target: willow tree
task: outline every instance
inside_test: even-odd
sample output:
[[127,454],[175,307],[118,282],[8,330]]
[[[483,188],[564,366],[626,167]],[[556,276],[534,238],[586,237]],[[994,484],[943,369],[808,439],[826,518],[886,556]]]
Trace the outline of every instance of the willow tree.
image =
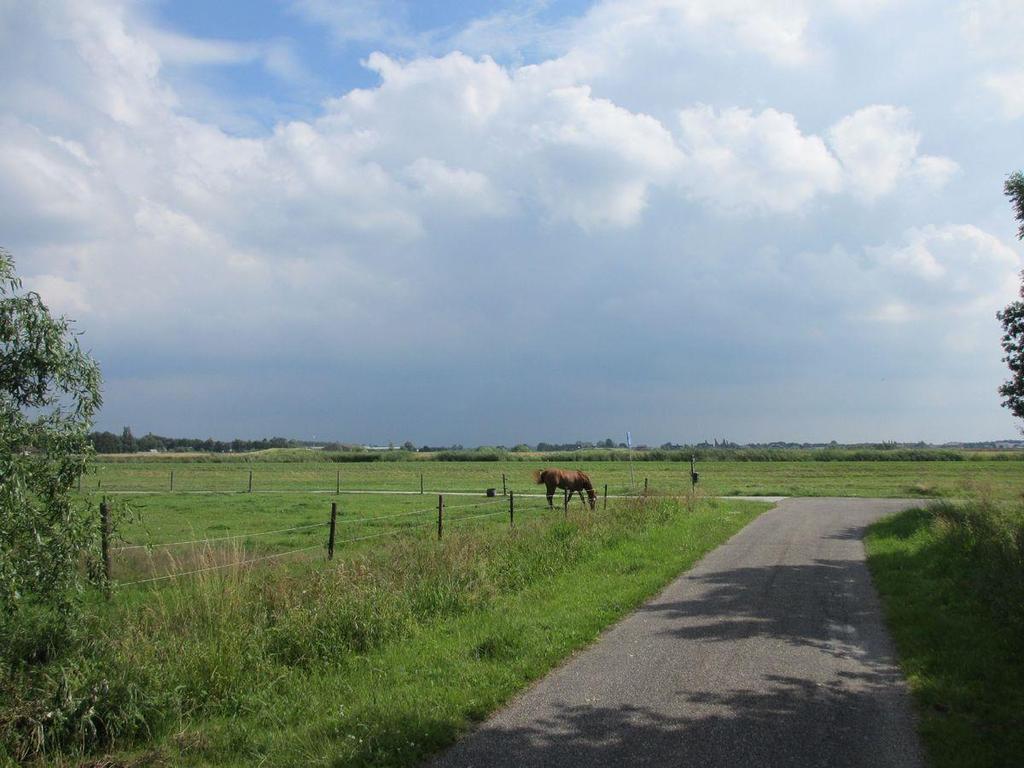
[[70,319],[53,316],[37,293],[23,290],[10,253],[0,248],[0,629],[10,628],[22,613],[36,607],[66,615],[89,576],[87,566],[98,542],[96,515],[72,493],[91,453],[86,434],[101,403],[99,366],[81,349]]

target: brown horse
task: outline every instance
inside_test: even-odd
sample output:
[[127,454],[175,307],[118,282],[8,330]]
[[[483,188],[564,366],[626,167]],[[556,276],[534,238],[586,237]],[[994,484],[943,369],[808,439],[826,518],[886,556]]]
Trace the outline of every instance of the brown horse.
[[595,509],[597,496],[589,476],[582,471],[574,470],[565,470],[554,468],[535,471],[534,476],[536,484],[544,484],[546,488],[546,495],[549,507],[553,509],[553,498],[556,487],[568,491],[568,499],[575,493],[579,493],[580,499],[584,502],[583,491],[586,491],[591,510]]

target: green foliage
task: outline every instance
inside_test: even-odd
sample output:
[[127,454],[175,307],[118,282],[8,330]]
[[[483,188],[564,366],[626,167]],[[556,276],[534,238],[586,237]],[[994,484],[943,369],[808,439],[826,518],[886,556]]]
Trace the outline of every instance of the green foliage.
[[10,255],[0,248],[0,479],[0,648],[11,647],[7,641],[22,631],[17,626],[23,605],[29,613],[39,607],[68,611],[82,582],[82,556],[94,550],[97,524],[82,503],[73,499],[71,489],[85,469],[90,450],[86,437],[91,420],[100,405],[100,375],[96,363],[82,350],[67,318],[54,319],[36,292],[22,292]]
[[[1001,343],[1005,355],[1003,359],[1010,370],[1010,378],[999,387],[999,393],[1003,398],[1002,404],[1017,418],[1024,419],[1024,283],[1019,294],[1022,300],[1013,301],[997,314],[997,319],[1002,323],[1003,331]],[[1009,176],[1004,187],[1005,193],[1010,199],[1014,209],[1015,216],[1019,224],[1018,237],[1024,240],[1024,174],[1016,172]]]
[[885,606],[888,626],[896,642],[902,667],[918,705],[919,729],[934,768],[989,768],[1024,764],[1024,732],[1020,727],[1020,714],[1024,709],[1024,569],[1024,511],[1018,504],[998,505],[983,498],[960,504],[942,502],[887,518],[872,526],[866,539],[869,567]]
[[1019,239],[1024,240],[1024,173],[1018,171],[1009,175],[1004,185],[1004,193],[1010,199],[1014,212],[1015,218],[1019,224],[1018,235]]

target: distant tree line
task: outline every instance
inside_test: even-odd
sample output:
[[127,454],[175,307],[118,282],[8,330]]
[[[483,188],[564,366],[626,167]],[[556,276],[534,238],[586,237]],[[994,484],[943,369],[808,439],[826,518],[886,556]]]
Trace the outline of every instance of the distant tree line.
[[[125,454],[156,451],[163,452],[241,453],[272,449],[315,447],[332,454],[370,454],[377,457],[390,452],[395,460],[403,453],[429,453],[448,460],[480,460],[481,455],[492,456],[525,453],[575,453],[589,451],[626,451],[627,444],[610,439],[561,443],[540,442],[534,445],[522,443],[510,447],[502,445],[486,445],[467,449],[461,444],[416,446],[410,441],[373,447],[350,443],[305,441],[276,437],[253,440],[236,439],[228,441],[194,438],[172,438],[149,433],[137,439],[130,428],[125,426],[120,435],[107,431],[90,433],[87,438],[96,452],[106,454]],[[832,449],[887,451],[936,448],[977,449],[1006,449],[1024,448],[1024,441],[1010,440],[965,443],[947,443],[939,447],[923,442],[904,443],[889,441],[870,443],[842,444],[835,441],[814,443],[774,442],[740,444],[723,438],[693,444],[666,442],[656,448],[642,444],[632,446],[637,452],[660,455],[667,451],[705,453],[709,452]],[[352,455],[351,460],[375,460]]]
[[236,439],[229,441],[193,438],[176,438],[157,435],[150,433],[136,439],[130,427],[125,426],[120,435],[107,431],[89,433],[88,438],[96,453],[108,454],[131,453],[156,451],[165,452],[200,452],[219,453],[244,452],[275,448],[301,447],[303,443],[281,437],[248,440]]

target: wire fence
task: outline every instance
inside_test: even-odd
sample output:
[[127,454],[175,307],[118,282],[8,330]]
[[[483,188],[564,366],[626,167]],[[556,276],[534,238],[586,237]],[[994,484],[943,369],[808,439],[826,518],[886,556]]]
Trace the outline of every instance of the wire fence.
[[[382,495],[405,496],[439,494],[472,497],[481,495],[483,488],[446,488],[429,486],[437,483],[437,476],[428,483],[423,472],[418,476],[397,478],[399,484],[406,486],[401,488],[352,487],[352,478],[342,482],[342,470],[338,470],[334,477],[315,472],[301,473],[297,476],[270,472],[260,474],[254,469],[226,471],[220,468],[209,470],[190,468],[183,474],[182,468],[166,470],[166,474],[125,471],[121,468],[100,467],[84,478],[79,478],[78,490],[87,494],[132,495],[139,496],[173,494],[178,495],[296,494],[313,495]],[[489,491],[503,497],[511,491],[522,497],[532,494],[543,497],[543,493],[536,493],[536,483],[523,487],[521,475],[517,473],[514,479],[503,473],[491,480],[494,484]],[[648,478],[634,480],[617,477],[609,498],[624,498],[648,491]],[[676,490],[684,490],[690,483],[692,472],[680,472],[667,483]],[[659,479],[663,484],[668,478],[663,477]]]
[[[347,516],[339,519],[337,515],[337,502],[333,503],[328,521],[262,531],[255,531],[212,537],[183,539],[168,542],[130,543],[117,547],[109,547],[109,515],[106,501],[100,504],[103,532],[103,546],[104,566],[110,583],[119,588],[163,582],[231,568],[246,568],[256,564],[318,550],[325,551],[328,559],[332,558],[336,547],[368,540],[398,535],[436,526],[438,539],[442,539],[445,525],[475,521],[502,516],[508,516],[510,526],[514,526],[516,516],[529,512],[547,511],[552,508],[543,494],[513,494],[503,497],[489,498],[470,503],[447,505],[443,494],[439,495],[437,506],[368,517]],[[273,535],[285,536],[297,533],[305,533],[326,528],[330,530],[326,541],[285,551],[243,558],[174,572],[115,582],[110,577],[112,555],[143,550],[151,554],[155,551],[167,551],[178,547],[201,546],[253,539]],[[397,525],[387,530],[369,532],[337,539],[336,532],[341,525],[355,526],[385,524],[428,513],[437,517],[423,522]],[[487,509],[499,505],[499,509],[472,514],[471,510]],[[562,507],[567,511],[571,504],[564,497]],[[175,561],[168,555],[168,562],[173,565]]]

